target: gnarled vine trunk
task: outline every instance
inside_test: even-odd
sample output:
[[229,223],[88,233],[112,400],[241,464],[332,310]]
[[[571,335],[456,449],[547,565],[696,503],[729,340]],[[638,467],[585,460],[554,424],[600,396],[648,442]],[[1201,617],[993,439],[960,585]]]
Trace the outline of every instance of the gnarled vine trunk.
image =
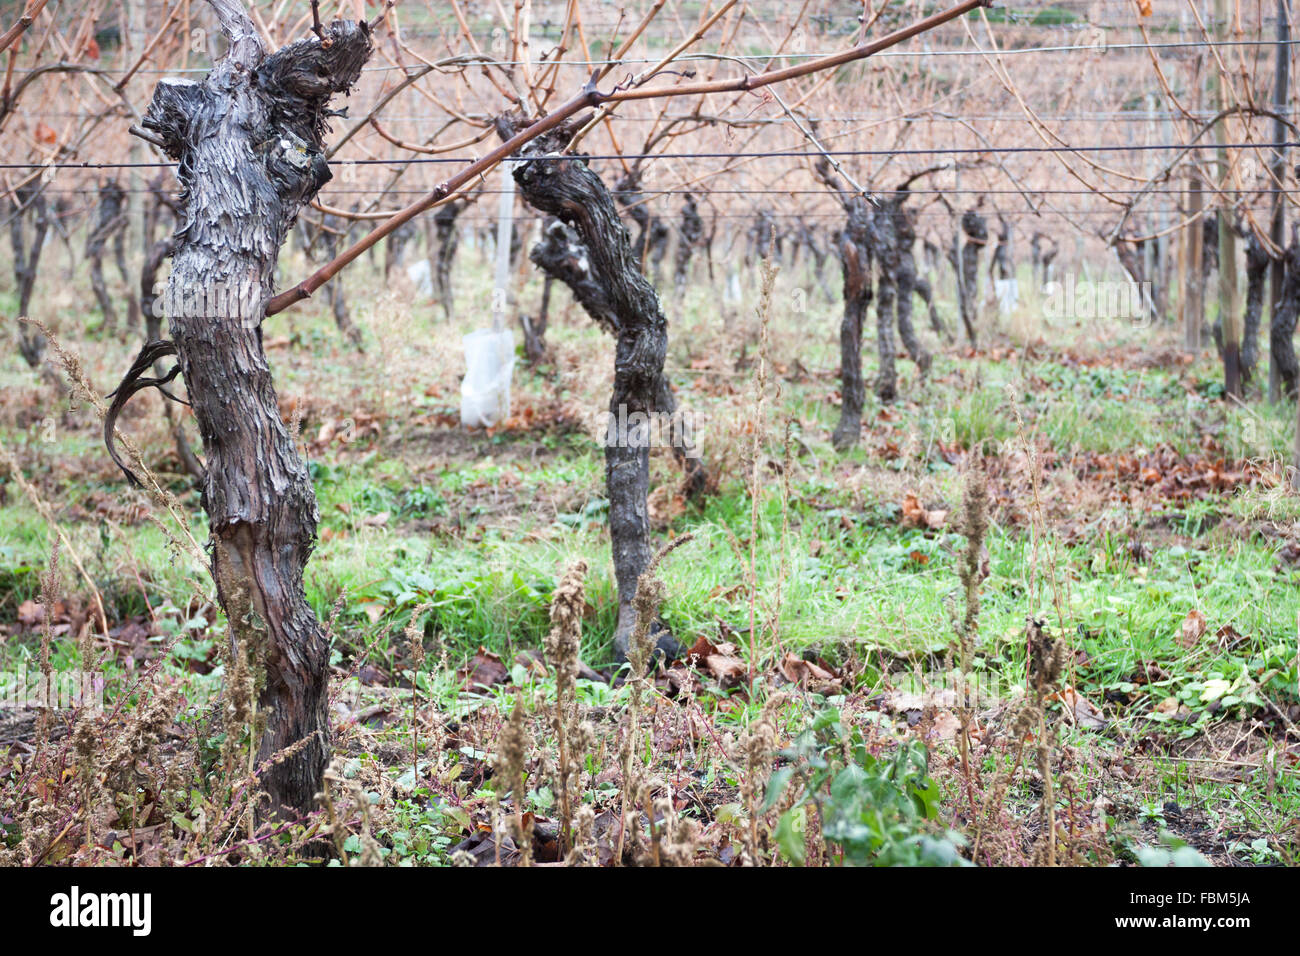
[[846,200],[847,223],[836,241],[843,274],[843,313],[840,330],[841,372],[841,416],[832,436],[833,446],[841,451],[856,445],[860,435],[862,412],[865,396],[861,362],[862,328],[872,297],[871,271],[870,212],[866,199],[855,197]]
[[[917,335],[912,319],[913,297],[917,290],[919,280],[914,253],[916,234],[914,213],[903,205],[908,194],[904,192],[887,201],[883,206],[892,219],[896,250],[894,263],[897,292],[897,320],[899,335],[910,357],[917,365],[923,376],[928,374],[933,359]],[[932,322],[937,320],[927,283],[923,297],[930,305]]]
[[[163,311],[157,307],[159,289],[157,275],[163,264],[175,251],[178,242],[172,235],[155,241],[147,253],[141,270],[139,308],[144,318],[144,342],[146,346],[161,339]],[[201,489],[205,470],[191,448],[184,429],[184,416],[177,414],[168,400],[163,402],[164,411],[180,463]],[[167,373],[160,358],[154,364],[155,373],[161,380]]]
[[213,574],[236,652],[245,656],[259,673],[258,717],[264,724],[258,755],[271,816],[297,816],[313,808],[329,753],[327,637],[304,595],[303,572],[314,545],[318,512],[308,472],[281,417],[262,338],[261,324],[281,246],[299,210],[330,177],[322,146],[329,99],[354,85],[372,48],[367,25],[337,20],[324,29],[324,40],[301,39],[268,56],[240,0],[210,0],[231,47],[202,83],[168,79],[158,84],[142,125],[158,137],[169,156],[179,161],[183,211],[167,299],[169,326],[207,458],[202,500],[210,525]]
[[1249,382],[1253,376],[1258,359],[1258,342],[1265,288],[1272,260],[1252,229],[1248,231],[1245,253],[1247,286],[1246,291],[1242,349],[1240,359],[1243,381]]
[[1054,280],[1054,263],[1059,253],[1060,247],[1054,238],[1047,237],[1050,247],[1042,252],[1040,261],[1041,265],[1042,285],[1046,285]]
[[[632,605],[638,578],[652,557],[648,508],[650,446],[656,413],[671,413],[676,405],[663,371],[667,345],[667,324],[657,292],[640,270],[630,236],[618,213],[613,196],[582,156],[558,156],[572,136],[573,126],[562,126],[527,145],[513,174],[524,199],[539,212],[555,217],[572,230],[586,255],[567,257],[567,266],[553,275],[568,286],[592,318],[616,336],[614,379],[605,444],[606,474],[612,551],[619,596],[619,615],[615,638],[616,654],[625,658],[635,615]],[[498,131],[505,138],[512,134],[522,119],[512,115],[498,119]],[[667,631],[659,631],[658,648],[671,657],[679,648]],[[694,451],[681,445],[673,432],[673,448],[680,453]]]
[[[103,276],[103,256],[109,240],[113,240],[115,260],[124,282],[130,285],[130,275],[125,262],[124,241],[128,223],[125,192],[116,181],[110,179],[101,184],[95,224],[87,238],[84,257],[88,258],[92,289],[103,316],[103,330],[110,333],[116,332],[117,314]],[[128,307],[127,330],[134,329],[138,324],[138,308],[135,298],[128,295]]]
[[1144,258],[1141,254],[1140,249],[1130,242],[1117,239],[1113,247],[1121,265],[1139,290],[1143,311],[1154,324],[1159,315],[1157,307],[1150,294],[1151,284],[1146,274]]
[[874,390],[881,403],[892,403],[897,398],[897,375],[895,367],[895,343],[893,334],[898,293],[896,284],[900,266],[894,217],[887,201],[873,212],[869,234],[873,254],[879,265],[879,278],[876,293],[878,372]]
[[450,272],[459,243],[459,232],[457,220],[468,204],[462,201],[455,201],[439,207],[432,218],[433,227],[429,252],[432,279],[435,295],[447,319],[452,320],[454,311],[454,293],[450,278]]
[[1014,265],[1012,259],[1012,226],[1005,218],[999,217],[999,229],[990,264],[990,268],[996,279],[1007,280],[1014,278]]
[[384,277],[386,281],[390,279],[392,271],[403,262],[407,245],[417,236],[416,227],[410,223],[406,223],[389,234],[385,241],[384,264]]
[[704,237],[704,223],[698,212],[698,206],[693,196],[688,193],[683,204],[678,239],[674,259],[674,284],[675,294],[679,297],[684,293],[689,275],[690,265],[695,248],[701,244]]
[[914,271],[913,290],[916,296],[920,298],[927,307],[930,324],[934,332],[947,341],[952,342],[952,336],[939,314],[935,303],[932,285],[927,277],[917,275]]
[[[13,256],[13,271],[19,303],[18,317],[30,316],[29,310],[39,263],[50,224],[49,209],[43,193],[44,185],[39,179],[17,189],[14,194],[15,208],[9,215],[9,227]],[[46,342],[40,332],[26,323],[18,323],[18,345],[21,356],[32,369],[41,368]],[[26,236],[26,224],[29,217],[32,221],[32,235],[29,243]]]
[[976,345],[979,307],[978,285],[979,256],[989,237],[986,221],[975,207],[966,211],[961,218],[961,229],[966,239],[961,248],[958,272],[958,288],[961,317],[971,345]]
[[1279,300],[1271,316],[1270,331],[1271,358],[1276,367],[1285,393],[1291,401],[1295,401],[1300,380],[1300,368],[1297,363],[1293,340],[1300,309],[1300,239],[1296,234],[1297,227],[1293,226],[1292,240],[1285,253],[1285,275]]

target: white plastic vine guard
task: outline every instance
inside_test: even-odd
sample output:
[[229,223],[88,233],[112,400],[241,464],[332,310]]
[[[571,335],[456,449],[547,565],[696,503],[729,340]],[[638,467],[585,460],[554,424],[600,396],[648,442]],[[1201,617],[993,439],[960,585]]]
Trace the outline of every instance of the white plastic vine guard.
[[508,418],[510,410],[510,389],[515,357],[512,331],[484,329],[466,335],[463,339],[467,368],[462,384],[461,422],[464,427],[492,427]]
[[1013,313],[1018,303],[1019,298],[1018,281],[1013,279],[994,279],[995,295],[998,302],[1000,314],[1007,317]]
[[427,298],[432,296],[434,291],[433,287],[431,267],[428,259],[420,259],[407,267],[407,276],[416,287],[419,295]]

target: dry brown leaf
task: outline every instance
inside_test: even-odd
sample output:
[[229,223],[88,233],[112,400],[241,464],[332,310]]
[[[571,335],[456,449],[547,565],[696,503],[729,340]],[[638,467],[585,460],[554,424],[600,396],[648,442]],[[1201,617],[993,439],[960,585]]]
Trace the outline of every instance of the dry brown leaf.
[[509,682],[509,671],[498,656],[481,647],[470,662],[460,669],[459,673],[466,688],[472,691],[486,691],[492,687]]
[[1197,644],[1206,631],[1207,627],[1205,615],[1199,610],[1193,608],[1182,622],[1180,634],[1176,641],[1184,648],[1190,648]]
[[369,602],[361,605],[361,608],[368,618],[371,624],[376,624],[386,611],[386,607],[383,603],[377,602]]
[[720,654],[714,654],[705,658],[705,666],[709,673],[725,687],[734,686],[742,681],[747,673],[742,660],[732,656]]
[[941,529],[946,522],[947,510],[928,510],[920,502],[916,494],[910,492],[905,495],[902,505],[902,526],[924,528],[935,530]]
[[1236,646],[1245,640],[1245,636],[1241,634],[1230,624],[1225,624],[1218,629],[1215,634],[1218,646],[1222,649],[1230,649]]
[[842,692],[842,678],[820,662],[808,661],[792,653],[787,653],[779,666],[781,674],[790,682],[824,696]]
[[742,591],[742,585],[738,584],[728,587],[720,584],[711,589],[708,596],[711,600],[716,600],[729,601]]
[[1075,688],[1068,686],[1058,694],[1052,696],[1067,706],[1071,711],[1077,724],[1086,729],[1097,730],[1103,729],[1107,723],[1099,708],[1086,698],[1077,692]]
[[734,686],[744,678],[747,672],[744,663],[736,656],[737,650],[736,645],[729,643],[714,644],[702,635],[685,655],[686,664],[701,669],[717,680],[725,687]]
[[541,652],[534,649],[518,653],[513,661],[515,665],[531,672],[535,677],[544,679],[548,673],[545,661]]
[[961,729],[961,720],[948,710],[943,710],[937,713],[933,721],[929,735],[930,739],[947,740],[954,739]]

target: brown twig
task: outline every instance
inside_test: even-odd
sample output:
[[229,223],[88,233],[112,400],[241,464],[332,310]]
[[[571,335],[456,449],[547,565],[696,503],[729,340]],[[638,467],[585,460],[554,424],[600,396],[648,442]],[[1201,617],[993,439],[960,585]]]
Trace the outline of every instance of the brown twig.
[[726,92],[750,91],[776,83],[809,75],[863,59],[989,4],[992,0],[963,0],[958,5],[925,18],[874,41],[848,50],[783,69],[723,81],[681,84],[674,86],[616,90],[603,94],[596,86],[597,72],[581,91],[553,113],[535,122],[480,159],[472,163],[367,235],[305,280],[268,300],[264,315],[271,316],[310,296],[313,292],[382,239],[413,218],[445,201],[456,191],[472,180],[483,175],[529,142],[554,129],[584,110],[617,101]]

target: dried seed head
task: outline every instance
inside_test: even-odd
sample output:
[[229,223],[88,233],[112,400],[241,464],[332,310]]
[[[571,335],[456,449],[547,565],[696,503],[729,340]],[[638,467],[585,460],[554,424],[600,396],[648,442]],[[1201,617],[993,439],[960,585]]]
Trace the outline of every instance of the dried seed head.
[[652,626],[661,605],[666,595],[666,589],[663,583],[651,570],[640,576],[632,604],[636,615],[634,628],[629,640],[629,658],[633,665],[635,674],[639,675],[644,674],[650,662],[655,645],[655,640],[652,634]]
[[532,742],[527,727],[522,698],[516,698],[515,705],[498,741],[498,751],[496,759],[496,766],[511,790],[515,790],[517,800],[523,796],[517,792],[524,773],[527,756]]
[[422,603],[413,610],[408,624],[404,631],[404,635],[407,641],[413,664],[413,672],[418,675],[426,656],[423,644],[423,633],[417,622],[420,616],[432,606],[428,603]]
[[555,591],[550,610],[552,628],[545,640],[544,647],[547,658],[556,671],[557,686],[564,697],[572,687],[577,673],[581,638],[581,623],[584,606],[584,587],[587,565],[585,561],[579,560],[569,567]]

